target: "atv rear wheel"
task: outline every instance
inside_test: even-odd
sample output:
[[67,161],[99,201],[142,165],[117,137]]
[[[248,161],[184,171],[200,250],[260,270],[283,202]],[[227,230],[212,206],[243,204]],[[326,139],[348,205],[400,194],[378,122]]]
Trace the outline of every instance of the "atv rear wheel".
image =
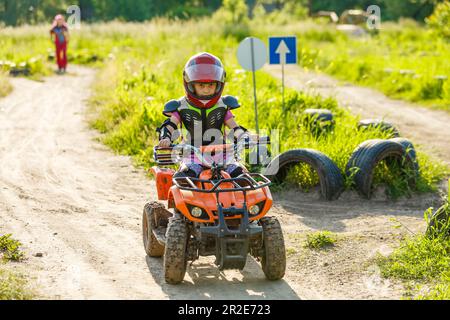
[[263,272],[268,280],[278,280],[284,277],[286,266],[286,256],[284,239],[280,223],[275,217],[265,217],[260,220],[260,223],[263,229],[263,242],[261,262]]
[[156,228],[156,211],[161,209],[165,210],[165,206],[157,202],[153,202],[151,203],[147,203],[144,208],[143,213],[142,225],[143,229],[143,241],[145,250],[148,256],[153,257],[161,257],[164,253],[164,246],[158,242],[156,238],[153,233],[153,229]]
[[165,281],[170,284],[177,284],[183,281],[186,272],[187,260],[187,244],[189,233],[187,225],[185,221],[181,219],[171,219],[169,222],[166,237],[166,244],[164,254],[164,263]]

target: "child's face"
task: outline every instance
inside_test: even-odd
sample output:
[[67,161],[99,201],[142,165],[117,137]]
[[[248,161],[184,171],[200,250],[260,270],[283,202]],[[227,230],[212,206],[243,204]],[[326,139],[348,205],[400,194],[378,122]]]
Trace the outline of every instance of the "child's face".
[[63,19],[59,18],[58,20],[57,18],[57,24],[58,26],[62,26],[64,22]]
[[217,82],[203,83],[196,82],[195,84],[194,82],[194,89],[197,96],[209,96],[214,94],[216,90],[217,86]]

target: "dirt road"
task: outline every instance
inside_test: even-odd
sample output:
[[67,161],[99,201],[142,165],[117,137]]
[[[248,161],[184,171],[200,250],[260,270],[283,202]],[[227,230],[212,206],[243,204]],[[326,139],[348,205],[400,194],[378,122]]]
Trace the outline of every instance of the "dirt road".
[[[399,201],[395,204],[385,201],[382,195],[372,201],[363,201],[353,194],[346,194],[336,202],[330,203],[317,200],[317,192],[305,195],[292,191],[276,195],[273,213],[282,220],[288,251],[288,270],[284,281],[267,282],[257,263],[251,258],[243,271],[218,272],[212,265],[212,259],[204,258],[189,267],[186,281],[178,286],[168,286],[163,280],[161,259],[145,258],[141,237],[141,212],[146,201],[156,200],[156,191],[153,183],[142,170],[133,167],[129,158],[115,155],[95,140],[97,134],[88,128],[86,121],[86,103],[95,72],[87,68],[73,67],[72,74],[47,78],[43,83],[22,79],[12,79],[15,91],[0,103],[0,234],[11,233],[24,244],[27,259],[22,265],[30,276],[40,298],[89,299],[241,299],[399,298],[402,293],[401,285],[381,280],[372,260],[376,252],[387,253],[397,243],[400,235],[408,232],[405,228],[395,229],[391,218],[395,217],[412,232],[423,230],[422,211],[436,200],[435,196]],[[339,239],[336,247],[323,251],[312,251],[303,247],[305,232],[325,229],[338,233]]]
[[[353,114],[361,115],[362,119],[367,118],[381,118],[392,123],[399,129],[402,136],[409,138],[429,153],[435,155],[450,165],[450,114],[443,111],[432,110],[402,101],[388,98],[383,94],[372,89],[339,82],[333,78],[326,75],[313,72],[308,72],[297,66],[288,66],[285,70],[285,82],[287,86],[310,93],[316,93],[326,97],[331,96],[336,98],[340,106],[349,108]],[[281,78],[280,66],[266,66],[265,70],[276,77]]]

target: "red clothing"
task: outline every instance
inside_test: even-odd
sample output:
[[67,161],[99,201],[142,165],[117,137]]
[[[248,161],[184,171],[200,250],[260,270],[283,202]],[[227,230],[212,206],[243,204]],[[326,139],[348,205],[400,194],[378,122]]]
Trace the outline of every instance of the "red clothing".
[[56,26],[51,29],[51,33],[55,36],[56,58],[58,66],[61,69],[66,69],[67,65],[67,43],[66,39],[64,35],[64,32],[68,32],[68,28],[64,26],[60,27]]
[[67,65],[67,43],[65,42],[61,44],[57,43],[56,44],[56,56],[58,67],[61,69],[66,69]]

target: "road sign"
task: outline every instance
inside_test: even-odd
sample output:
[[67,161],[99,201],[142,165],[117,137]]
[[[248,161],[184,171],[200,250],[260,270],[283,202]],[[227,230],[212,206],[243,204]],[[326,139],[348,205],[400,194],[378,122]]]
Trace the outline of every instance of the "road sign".
[[269,64],[297,64],[297,38],[293,36],[289,37],[269,37]]
[[257,101],[256,90],[256,79],[255,72],[264,66],[267,60],[267,50],[265,45],[260,39],[253,37],[246,37],[240,44],[237,51],[237,57],[240,64],[244,69],[248,71],[252,71],[253,77],[254,104],[255,108],[255,121],[256,133],[259,134],[258,115]]
[[238,48],[237,55],[238,60],[240,64],[245,70],[250,71],[254,71],[258,70],[263,67],[267,60],[267,51],[266,46],[260,39],[252,37],[246,37],[240,44]]
[[292,36],[290,37],[269,37],[269,56],[270,64],[275,65],[281,64],[282,68],[282,109],[284,113],[285,107],[285,85],[284,66],[287,64],[297,64],[297,41],[296,37]]

